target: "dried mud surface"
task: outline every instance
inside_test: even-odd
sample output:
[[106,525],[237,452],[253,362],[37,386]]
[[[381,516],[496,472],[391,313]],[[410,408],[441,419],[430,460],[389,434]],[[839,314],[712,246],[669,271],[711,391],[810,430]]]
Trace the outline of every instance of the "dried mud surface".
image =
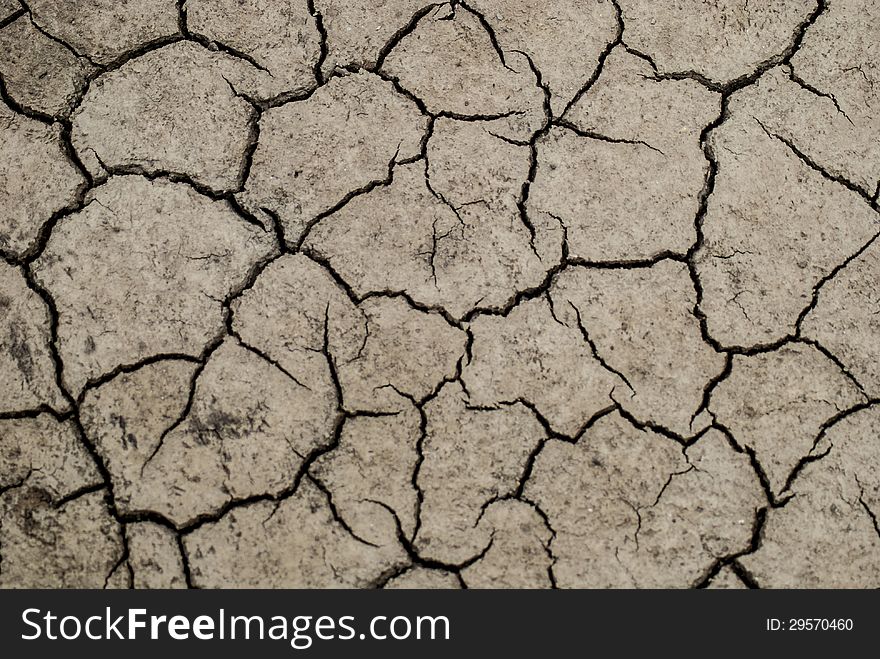
[[692,0],[455,0],[290,0],[1,0],[0,22],[0,587],[177,588],[250,587],[454,588],[880,587],[880,12],[879,0],[781,0],[771,3]]

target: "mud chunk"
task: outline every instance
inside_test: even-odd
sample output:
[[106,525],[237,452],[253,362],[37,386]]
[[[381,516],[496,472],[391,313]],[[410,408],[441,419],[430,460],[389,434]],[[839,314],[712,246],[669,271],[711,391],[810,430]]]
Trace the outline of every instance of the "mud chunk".
[[650,65],[618,46],[610,54],[597,81],[564,116],[577,133],[555,128],[538,142],[538,165],[535,183],[531,186],[528,201],[529,215],[544,213],[558,217],[566,227],[570,256],[594,262],[645,260],[664,253],[685,254],[696,240],[695,222],[709,166],[700,143],[701,130],[720,114],[720,96],[689,80],[652,80]]
[[4,493],[16,490],[36,490],[47,502],[57,503],[75,492],[99,485],[102,481],[97,468],[77,436],[73,422],[59,422],[46,413],[33,418],[0,420],[0,492]]
[[3,573],[0,577],[0,588],[103,588],[122,555],[123,549],[119,526],[107,509],[104,492],[92,492],[56,506],[38,489],[24,489],[7,493],[0,501],[0,517],[4,521],[0,530],[0,542],[3,548]]
[[157,354],[179,353],[196,356],[224,329],[223,299],[244,283],[251,269],[273,249],[271,236],[242,220],[225,201],[211,201],[186,185],[131,176],[115,177],[89,194],[85,209],[59,222],[34,269],[36,279],[51,292],[59,311],[59,350],[65,363],[64,383],[77,395],[86,383],[122,365],[131,364]]
[[760,486],[745,456],[733,452],[719,432],[710,432],[685,451],[678,444],[658,434],[633,428],[615,413],[602,418],[574,445],[551,439],[539,455],[523,494],[545,511],[556,534],[551,543],[556,580],[561,587],[687,587],[698,581],[716,559],[744,550],[750,541],[755,510],[762,502]]
[[439,569],[414,567],[393,578],[385,585],[385,589],[460,589],[461,585],[455,574]]
[[793,498],[783,507],[769,510],[761,545],[756,552],[739,559],[763,586],[773,588],[875,588],[880,586],[880,535],[876,529],[880,506],[880,448],[876,439],[880,430],[880,409],[875,406],[855,413],[838,422],[827,432],[825,446],[820,446],[815,453],[818,460],[807,463],[792,485]]
[[[330,442],[336,405],[327,373],[316,381],[323,389],[313,389],[234,341],[228,339],[211,356],[192,386],[192,399],[178,417],[157,434],[153,433],[142,443],[121,445],[113,436],[111,422],[120,417],[129,425],[125,412],[133,407],[129,401],[135,393],[127,391],[124,382],[110,390],[108,402],[96,405],[100,415],[93,427],[106,430],[97,439],[100,451],[119,461],[107,460],[108,469],[120,486],[120,502],[136,510],[154,510],[182,527],[217,511],[230,502],[262,495],[277,495],[289,487],[309,453]],[[178,368],[177,391],[185,386],[180,382]]]
[[247,58],[271,74],[277,84],[277,93],[309,91],[316,85],[314,70],[320,55],[320,36],[306,0],[279,3],[267,0],[188,0],[185,5],[188,29],[192,34],[201,36]]
[[427,122],[415,104],[395,91],[392,85],[371,74],[360,73],[334,78],[305,101],[290,103],[263,113],[260,125],[260,141],[254,154],[250,175],[240,200],[255,212],[269,212],[280,217],[288,244],[296,245],[307,228],[315,219],[330,212],[358,191],[364,191],[387,179],[393,163],[417,157]]
[[397,536],[396,518],[404,535],[411,540],[415,532],[418,501],[418,494],[412,482],[412,476],[420,461],[418,446],[421,439],[421,416],[415,407],[404,401],[399,412],[380,416],[363,416],[346,419],[341,432],[339,446],[317,459],[310,471],[332,494],[334,504],[341,517],[359,537],[374,543],[388,542]]
[[278,503],[262,502],[233,510],[218,521],[206,524],[184,537],[184,545],[190,560],[193,584],[198,587],[306,588],[347,588],[372,586],[384,575],[408,564],[406,554],[398,544],[377,547],[356,539],[334,519],[323,493],[305,479],[294,495]]
[[772,3],[744,3],[737,0],[718,0],[710,3],[700,0],[661,0],[650,2],[639,0],[619,0],[625,26],[623,38],[628,45],[651,55],[662,73],[693,72],[720,85],[750,75],[763,63],[784,54],[802,25],[806,23],[816,9],[816,3],[811,0],[782,0]]
[[799,316],[811,303],[814,288],[839,265],[862,248],[877,231],[880,217],[858,194],[826,178],[799,158],[780,136],[768,131],[748,111],[750,88],[731,97],[729,118],[710,135],[710,146],[718,161],[718,172],[703,226],[705,241],[696,256],[696,267],[704,292],[701,307],[706,316],[709,334],[722,345],[746,347],[771,343],[794,333]]
[[47,125],[17,114],[0,101],[0,205],[4,210],[0,221],[0,250],[15,257],[25,257],[36,245],[40,230],[53,215],[73,206],[86,184],[85,178],[73,163],[67,158],[60,138],[61,126],[57,124]]
[[701,406],[704,389],[724,368],[725,358],[702,340],[698,319],[693,315],[696,294],[686,266],[673,261],[663,261],[650,268],[624,269],[569,269],[557,279],[551,292],[556,317],[567,326],[581,332],[607,366],[627,381],[627,387],[615,390],[614,398],[623,408],[641,421],[662,426],[682,436],[688,436],[701,429],[693,427],[693,417]]
[[4,374],[0,382],[0,411],[7,412],[31,410],[45,405],[61,412],[66,410],[67,404],[56,382],[55,364],[50,349],[50,313],[44,302],[37,293],[29,289],[21,273],[12,267],[0,261],[0,373]]
[[306,458],[315,449],[330,444],[336,403],[327,372],[310,374],[301,381],[232,341],[226,341],[211,357],[196,381],[193,399],[187,417],[166,435],[143,469],[143,476],[158,481],[150,490],[163,492],[167,489],[178,491],[180,497],[167,497],[170,517],[181,524],[216,510],[230,500],[238,500],[265,494],[277,494],[290,486]]
[[133,587],[140,589],[178,589],[186,587],[183,565],[176,537],[172,531],[162,526],[149,522],[140,522],[127,525],[125,530],[129,551],[128,563],[133,575]]
[[802,328],[804,336],[817,340],[839,358],[872,397],[880,397],[880,301],[877,294],[876,279],[880,274],[880,245],[874,241],[863,253],[854,259],[820,289],[816,306],[805,318]]
[[461,385],[452,383],[444,386],[439,395],[425,406],[427,422],[422,451],[424,458],[416,481],[423,494],[418,532],[414,543],[421,556],[457,565],[479,554],[491,540],[491,529],[478,526],[484,506],[496,499],[511,495],[516,491],[529,457],[545,436],[543,428],[531,412],[523,404],[515,404],[496,409],[470,409]]
[[86,85],[87,78],[96,70],[86,60],[79,58],[62,45],[37,30],[27,16],[22,16],[0,31],[0,71],[9,94],[21,105],[42,113],[55,116],[67,116]]
[[243,60],[224,53],[214,52],[190,42],[178,42],[135,59],[95,80],[73,117],[72,143],[94,176],[103,175],[104,170],[154,173],[169,172],[184,175],[217,193],[238,189],[242,182],[252,123],[256,120],[256,111],[239,93],[259,95],[259,82],[269,76]]
[[415,310],[401,298],[368,298],[359,308],[363,315],[366,330],[363,344],[353,358],[338,365],[340,382],[347,408],[392,411],[400,408],[401,395],[421,400],[438,388],[441,382],[454,378],[459,360],[464,357],[467,337],[463,331],[450,325],[438,314],[430,314]]
[[522,502],[510,499],[496,502],[487,506],[482,514],[480,524],[491,529],[491,546],[481,559],[463,569],[460,575],[468,588],[549,588],[552,584],[549,571],[552,561],[549,550],[552,533],[547,527],[544,521],[533,507]]
[[420,20],[415,30],[402,38],[385,59],[382,69],[398,80],[402,86],[424,102],[431,114],[443,113],[464,118],[482,118],[494,120],[493,130],[505,137],[526,140],[539,128],[545,119],[543,110],[544,96],[526,56],[513,52],[503,59],[493,46],[491,37],[476,15],[460,6],[443,5],[433,10]]
[[[113,481],[115,502],[119,510],[124,513],[140,510],[143,490],[156,484],[144,481],[142,471],[145,463],[158,449],[164,433],[176,423],[186,411],[192,379],[197,372],[198,364],[193,361],[175,360],[168,359],[149,364],[130,373],[122,373],[108,382],[87,392],[81,405],[80,416],[86,435],[99,454]],[[152,496],[165,497],[167,493],[162,492]]]
[[824,424],[837,414],[865,400],[858,388],[833,362],[814,347],[803,344],[792,344],[772,352],[748,356],[734,355],[731,373],[713,391],[709,408],[720,423],[729,429],[738,442],[753,449],[770,482],[774,495],[779,496],[783,491],[788,477],[799,461],[810,453]]
[[343,68],[351,66],[370,69],[375,66],[380,53],[413,18],[433,8],[437,4],[426,0],[375,0],[371,2],[353,2],[349,0],[315,0],[314,4],[321,17],[327,36],[328,53],[322,67],[325,77],[338,67]]
[[3,558],[0,588],[102,588],[123,553],[120,529],[107,508],[104,491],[99,489],[101,479],[96,466],[80,441],[72,422],[58,422],[47,414],[33,418],[0,421],[0,544]]
[[101,65],[106,65],[130,53],[178,34],[178,14],[175,0],[28,0],[27,5],[36,24],[71,47],[77,53]]
[[520,304],[507,316],[481,316],[470,325],[474,338],[471,363],[465,367],[462,379],[472,405],[490,406],[523,400],[534,406],[555,431],[573,437],[599,412],[612,406],[611,391],[626,392],[626,386],[620,377],[605,369],[595,357],[577,326],[570,327],[556,320],[546,296]]
[[305,244],[306,249],[327,260],[358,295],[381,291],[404,292],[423,305],[442,308],[458,319],[477,307],[503,306],[517,291],[538,286],[555,259],[548,257],[546,264],[532,251],[526,226],[513,214],[491,217],[490,221],[479,221],[482,216],[458,212],[432,193],[427,184],[424,162],[395,167],[393,183],[355,199],[315,227]]

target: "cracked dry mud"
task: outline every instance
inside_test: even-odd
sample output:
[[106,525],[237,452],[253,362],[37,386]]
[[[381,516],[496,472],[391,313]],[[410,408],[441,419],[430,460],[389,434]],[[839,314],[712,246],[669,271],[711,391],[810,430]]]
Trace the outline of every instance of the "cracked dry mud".
[[880,574],[880,1],[786,0],[765,4],[722,0],[455,0],[289,0],[0,0],[0,587],[188,588],[193,587],[571,588],[576,587],[879,587]]

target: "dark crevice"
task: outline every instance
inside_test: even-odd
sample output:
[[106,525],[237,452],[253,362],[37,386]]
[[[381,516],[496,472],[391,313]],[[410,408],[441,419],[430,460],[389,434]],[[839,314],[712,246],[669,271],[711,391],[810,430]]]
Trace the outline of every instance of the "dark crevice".
[[652,69],[655,73],[659,73],[659,70],[653,58],[648,54],[630,46],[623,39],[620,44],[620,45],[627,53],[645,61]]
[[475,17],[489,37],[490,42],[498,57],[503,67],[516,73],[516,71],[507,64],[503,49],[501,47],[494,29],[485,16],[485,15],[472,7],[464,0],[458,0],[455,2],[451,3],[454,18],[456,8],[460,6]]
[[799,338],[798,342],[811,346],[822,353],[826,357],[836,365],[841,372],[859,391],[866,399],[869,396],[866,390],[855,376],[849,370],[836,355],[815,340],[804,338]]
[[817,307],[822,289],[827,283],[833,279],[852,262],[857,259],[870,248],[873,243],[880,237],[880,232],[878,232],[861,247],[846,259],[831,270],[817,282],[813,289],[810,304],[802,310],[795,324],[796,331],[795,336],[800,336],[802,326],[807,316]]
[[614,397],[614,393],[612,390],[610,397],[617,407],[617,411],[626,421],[639,430],[655,433],[665,437],[685,447],[689,446],[700,439],[708,430],[708,428],[701,431],[695,435],[690,437],[683,436],[660,424],[653,422],[638,419],[625,409]]
[[793,65],[789,63],[787,66],[789,77],[794,83],[816,96],[830,100],[836,108],[837,112],[844,116],[853,127],[854,124],[846,112],[842,109],[835,96],[829,93],[823,92],[811,85],[801,78],[795,73]]
[[74,411],[70,410],[63,412],[58,411],[48,405],[44,404],[36,408],[25,410],[19,410],[0,412],[0,421],[15,420],[34,419],[47,414],[60,423],[69,420]]
[[503,305],[495,307],[478,307],[465,314],[461,322],[470,323],[480,316],[493,316],[506,317],[523,302],[537,298],[545,294],[550,288],[556,276],[566,268],[567,264],[563,261],[549,270],[541,283],[534,287],[518,291]]
[[189,31],[187,34],[187,40],[194,42],[213,52],[221,52],[230,56],[248,63],[256,69],[267,74],[271,77],[274,77],[271,71],[260,63],[257,59],[247,53],[234,48],[228,45],[201,34]]
[[323,85],[326,81],[322,69],[329,53],[328,38],[328,34],[323,22],[323,17],[320,11],[316,9],[314,0],[307,0],[307,8],[315,23],[315,27],[319,37],[319,55],[313,66],[313,72],[318,86]]
[[362,538],[352,529],[339,512],[334,502],[332,492],[326,487],[324,483],[307,471],[306,476],[311,484],[315,486],[324,496],[329,510],[334,521],[338,524],[352,537],[359,542],[366,545],[377,549],[380,546]]
[[759,588],[758,582],[745,572],[738,560],[744,556],[752,554],[758,550],[762,541],[768,511],[768,507],[762,507],[756,511],[751,537],[747,546],[744,550],[716,559],[703,576],[696,580],[692,587],[698,589],[706,588],[710,583],[720,572],[723,568],[729,566],[749,588]]
[[156,353],[136,362],[117,366],[112,370],[88,381],[84,386],[77,399],[77,404],[81,405],[89,392],[106,384],[113,380],[120,375],[133,373],[145,367],[158,363],[171,360],[178,361],[184,361],[194,363],[200,363],[200,358],[189,354],[181,353]]
[[490,114],[482,114],[478,113],[468,114],[457,113],[452,111],[442,110],[433,115],[437,118],[446,118],[464,122],[487,122],[524,115],[527,112],[523,110],[510,110],[502,112]]
[[[414,528],[411,537],[407,539],[409,543],[413,543],[418,535],[421,525],[421,512],[424,500],[424,493],[418,481],[420,472],[425,460],[424,445],[427,435],[428,418],[424,408],[429,401],[439,393],[439,389],[422,401],[418,401],[411,395],[401,391],[392,385],[387,385],[412,404],[419,413],[419,427],[418,436],[414,447],[416,451],[417,458],[410,477],[410,485],[416,493],[416,502],[414,514],[415,520]],[[395,512],[394,516],[397,521],[400,535],[402,533],[399,520]]]
[[367,194],[380,187],[388,187],[393,181],[395,167],[398,163],[400,144],[388,164],[386,176],[381,179],[375,179],[345,195],[342,199],[331,207],[319,213],[306,223],[295,245],[289,246],[296,251],[301,251],[312,231],[322,220],[338,212],[350,203],[353,199]]
[[195,399],[198,381],[212,355],[220,346],[226,338],[225,333],[211,342],[198,360],[198,365],[193,371],[190,380],[187,399],[183,409],[176,419],[162,432],[153,450],[141,465],[140,473],[142,478],[147,467],[163,447],[166,437],[180,426],[189,416]]
[[872,510],[864,499],[864,493],[862,492],[858,500],[861,506],[866,513],[869,517],[871,521],[878,538],[880,538],[880,524],[878,524],[878,519],[876,514]]
[[23,16],[27,14],[27,10],[20,8],[4,18],[0,20],[0,29],[3,29]]
[[736,452],[747,456],[751,467],[760,484],[769,506],[774,508],[782,506],[787,502],[789,497],[779,499],[774,492],[770,480],[753,447],[746,445],[740,443],[729,428],[715,419],[710,427],[722,433],[731,448]]
[[395,510],[382,501],[368,499],[364,501],[380,506],[390,513],[396,525],[398,540],[410,559],[412,566],[442,570],[458,574],[463,570],[482,560],[492,547],[494,543],[494,535],[491,536],[487,545],[475,555],[458,564],[445,563],[437,560],[424,558],[420,556],[413,543],[406,535],[403,530],[401,522]]
[[[541,543],[549,561],[547,570],[548,580],[552,589],[559,589],[553,569],[556,562],[556,558],[552,551],[552,544],[557,535],[550,522],[549,516],[535,502],[524,497],[518,488],[517,493],[495,496],[482,504],[478,518],[471,528],[476,529],[479,525],[488,509],[493,505],[504,502],[518,502],[530,507],[541,520],[545,527],[550,532],[550,537],[546,543]],[[525,475],[520,482],[525,483]],[[547,441],[545,439],[541,446]]]
[[728,353],[725,356],[725,361],[723,369],[715,376],[709,380],[704,388],[700,404],[692,416],[690,422],[691,428],[699,415],[704,411],[708,412],[712,394],[715,390],[732,372],[733,360],[733,356]]
[[755,577],[747,570],[746,570],[738,560],[733,560],[728,566],[731,570],[748,589],[760,589],[761,587]]
[[252,112],[249,122],[248,141],[244,151],[236,188],[237,193],[243,192],[249,179],[255,153],[259,146],[261,131],[262,110],[258,106],[251,104]]
[[589,347],[594,359],[606,370],[620,378],[630,390],[632,396],[636,394],[635,389],[629,381],[626,375],[609,364],[602,356],[599,352],[596,344],[590,336],[588,331],[583,322],[580,310],[569,299],[568,304],[575,313],[578,327],[583,338]]
[[102,68],[88,56],[78,51],[75,47],[56,36],[52,34],[40,25],[36,20],[26,0],[18,0],[28,15],[32,26],[45,37],[61,46],[77,58],[86,61],[95,68]]
[[103,589],[108,589],[111,580],[118,570],[125,566],[127,570],[129,579],[128,584],[128,589],[133,588],[133,574],[132,569],[129,563],[130,552],[125,524],[119,524],[120,538],[122,544],[122,550],[119,557],[105,578],[103,586]]
[[870,192],[842,177],[831,173],[822,167],[802,151],[788,138],[772,132],[758,119],[754,118],[766,135],[771,138],[777,140],[782,143],[799,159],[810,168],[820,174],[824,178],[828,180],[839,184],[854,192],[864,199],[870,205],[874,204]]
[[828,456],[834,446],[829,445],[824,451],[818,452],[821,443],[826,437],[828,432],[839,423],[851,416],[867,409],[880,405],[880,399],[869,399],[837,413],[823,423],[813,443],[811,451],[798,462],[789,474],[781,492],[791,492],[793,485],[805,467],[809,464],[823,459]]
[[730,81],[723,83],[714,81],[695,71],[687,71],[659,73],[653,78],[659,80],[693,80],[713,91],[721,93],[726,97],[754,83],[769,70],[779,65],[790,64],[791,59],[800,48],[808,30],[818,19],[828,7],[828,0],[818,0],[816,8],[811,13],[796,29],[792,36],[792,40],[785,50],[772,56],[760,63],[750,72]]
[[187,40],[182,34],[175,34],[161,37],[152,40],[136,48],[125,53],[111,62],[102,66],[90,77],[89,82],[92,82],[100,76],[117,70],[129,62],[169,45]]
[[538,142],[546,136],[552,125],[551,93],[548,85],[543,79],[542,73],[534,63],[531,57],[521,51],[517,51],[525,57],[536,79],[538,87],[543,91],[543,110],[545,118],[543,126],[533,134],[528,144],[529,148],[529,168],[526,180],[523,183],[517,203],[520,221],[529,233],[531,249],[540,263],[544,260],[536,247],[535,242],[537,231],[528,213],[528,202],[532,184],[536,181],[538,169]]
[[16,113],[45,124],[50,125],[57,121],[56,117],[28,107],[21,104],[10,95],[7,88],[4,77],[0,73],[0,98],[12,111]]
[[583,138],[601,141],[614,144],[624,144],[642,146],[656,152],[665,157],[665,153],[661,150],[642,140],[635,140],[619,138],[614,138],[592,131],[584,130],[578,127],[574,124],[564,119],[558,119],[552,124],[568,130]]
[[[199,194],[215,202],[225,202],[232,211],[243,221],[258,228],[262,231],[267,231],[267,227],[252,213],[243,207],[235,196],[236,191],[219,191],[199,182],[186,173],[155,169],[147,169],[140,165],[126,165],[108,166],[101,164],[108,176],[115,177],[134,176],[144,178],[150,181],[162,181],[187,185]],[[58,218],[50,221],[50,229],[60,218],[82,210],[86,204],[84,200],[79,202],[74,210],[60,212]],[[247,176],[250,167],[249,160],[253,153],[250,149],[256,149],[256,144],[248,147],[249,153],[245,153],[244,170],[241,176]],[[38,255],[41,249],[34,250]],[[95,188],[87,188],[88,191]]]
[[527,457],[520,476],[517,486],[511,496],[515,499],[522,499],[525,488],[532,474],[539,455],[550,440],[548,436],[538,442]]
[[248,343],[235,331],[230,331],[230,335],[236,339],[243,348],[270,364],[276,369],[301,388],[310,389],[307,385],[303,383],[294,375],[278,362],[266,353],[258,348]]
[[423,313],[439,315],[450,325],[458,329],[463,329],[463,322],[453,317],[443,308],[422,303],[416,300],[404,291],[386,290],[374,290],[361,295],[357,294],[354,290],[333,267],[329,260],[316,251],[307,246],[299,252],[304,256],[323,268],[331,277],[341,291],[345,293],[351,302],[356,306],[367,300],[374,298],[399,298],[404,300],[412,309]]
[[393,580],[403,576],[415,567],[411,564],[403,564],[405,565],[398,566],[388,571],[373,582],[369,589],[379,590],[386,589]]
[[433,11],[443,5],[443,3],[434,3],[426,6],[415,12],[405,26],[395,32],[389,40],[380,50],[377,57],[375,66],[370,69],[376,71],[382,68],[385,60],[389,54],[405,37],[414,32],[421,20]]
[[73,491],[53,502],[53,506],[57,509],[59,509],[83,496],[101,491],[107,487],[106,483],[101,482],[94,484],[88,485]]
[[403,87],[398,78],[390,75],[381,70],[372,71],[372,73],[393,86],[396,92],[414,103],[421,113],[428,118],[434,116],[429,112],[425,103],[413,93]]
[[712,132],[726,120],[728,113],[729,97],[723,97],[721,101],[721,109],[719,115],[701,131],[699,141],[708,165],[705,181],[698,198],[698,209],[694,222],[694,228],[696,239],[694,243],[687,253],[687,261],[688,269],[696,294],[696,302],[692,313],[698,321],[702,337],[705,342],[717,351],[722,352],[724,348],[711,335],[708,328],[708,320],[701,307],[704,296],[704,292],[696,263],[696,256],[703,246],[705,239],[703,227],[708,211],[710,197],[714,191],[718,170],[718,162],[711,144],[710,139]]
[[186,38],[190,38],[190,33],[188,27],[186,2],[188,0],[176,0],[176,5],[178,17],[177,21],[178,23],[178,30],[181,35]]
[[622,11],[617,1],[612,0],[615,9],[617,20],[617,32],[613,40],[608,43],[599,55],[597,65],[591,76],[587,81],[576,93],[573,98],[569,101],[560,115],[560,117],[564,117],[594,85],[600,77],[603,71],[606,60],[614,49],[623,42],[624,26]]
[[678,263],[687,264],[687,259],[685,254],[678,253],[670,251],[663,251],[649,257],[643,258],[635,258],[623,260],[615,260],[599,261],[589,260],[578,257],[570,257],[566,258],[566,264],[567,266],[601,270],[625,270],[644,269],[651,268],[666,261],[673,261]]
[[193,583],[191,567],[188,554],[186,550],[182,535],[174,529],[174,534],[181,561],[181,567],[187,589],[193,589],[197,587]]

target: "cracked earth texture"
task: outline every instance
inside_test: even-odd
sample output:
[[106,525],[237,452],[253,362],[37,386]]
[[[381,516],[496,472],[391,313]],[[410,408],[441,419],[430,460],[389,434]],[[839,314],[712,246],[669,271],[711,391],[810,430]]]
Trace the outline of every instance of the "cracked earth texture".
[[880,0],[474,0],[433,3],[422,0],[0,0],[0,587],[180,588],[205,587],[569,588],[574,587],[879,587],[880,562]]

